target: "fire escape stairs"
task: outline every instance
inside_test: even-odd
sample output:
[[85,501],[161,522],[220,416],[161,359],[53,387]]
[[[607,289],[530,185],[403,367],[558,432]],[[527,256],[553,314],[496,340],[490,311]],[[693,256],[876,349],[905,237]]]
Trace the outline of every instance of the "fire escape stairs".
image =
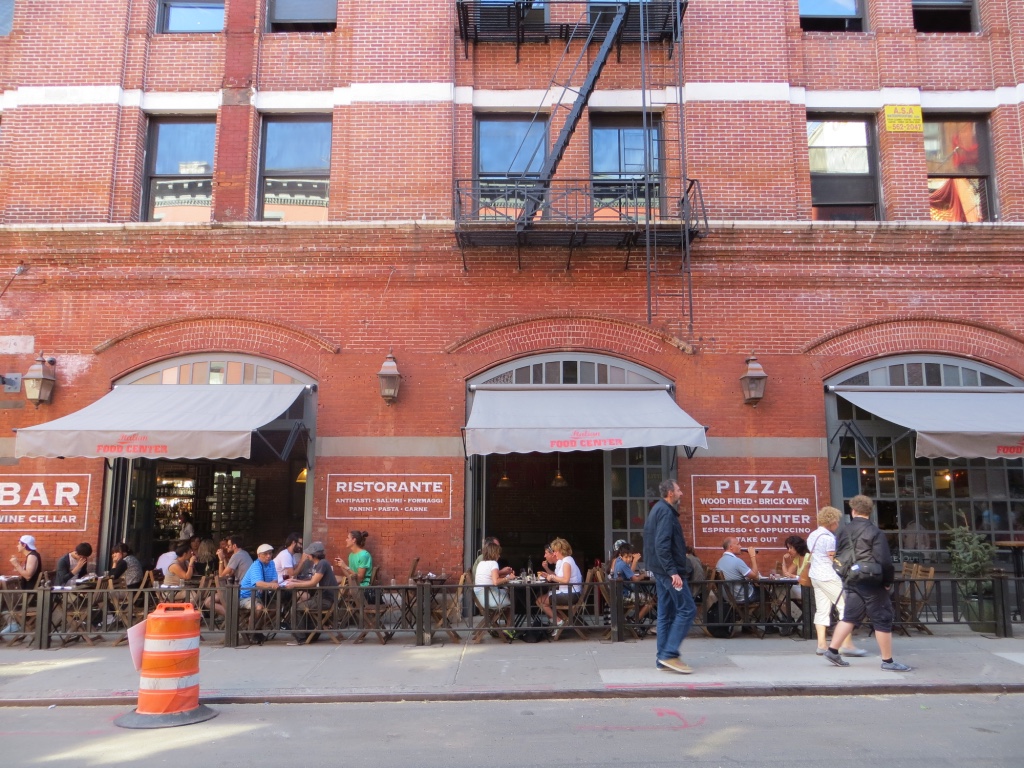
[[[578,22],[572,34],[567,41],[565,51],[569,51],[574,40],[583,37],[582,32],[586,34],[577,60],[572,68],[567,82],[559,84],[557,70],[548,87],[547,93],[558,93],[559,97],[553,106],[557,108],[563,106],[561,97],[570,92],[576,92],[576,97],[568,111],[557,138],[542,165],[537,178],[533,182],[515,226],[517,235],[531,228],[537,213],[541,209],[555,173],[594,90],[598,79],[623,28],[629,6],[625,4],[616,5],[610,24],[605,18],[605,14],[596,14],[585,22]],[[577,90],[571,86],[572,74],[578,70],[587,55],[589,47],[603,34],[603,39],[581,86]]]

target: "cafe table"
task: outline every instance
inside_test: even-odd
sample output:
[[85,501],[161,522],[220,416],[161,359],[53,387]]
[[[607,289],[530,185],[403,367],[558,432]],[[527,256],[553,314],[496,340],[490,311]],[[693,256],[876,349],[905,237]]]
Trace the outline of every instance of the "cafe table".
[[772,626],[778,628],[780,634],[790,634],[799,626],[790,613],[792,604],[791,595],[791,588],[798,585],[798,579],[769,574],[758,578],[757,582],[761,592],[761,617],[766,628]]
[[[416,576],[410,579],[407,585],[393,585],[384,589],[397,591],[402,596],[402,623],[409,628],[415,628],[417,624],[416,616],[419,599],[419,586],[425,586],[428,597],[430,614],[426,629],[429,634],[431,626],[443,624],[446,613],[446,602],[457,598],[454,593],[445,594],[444,590],[434,589],[446,584],[448,580],[447,574],[437,575]],[[461,638],[455,630],[449,626],[444,628],[453,642],[460,642]]]
[[[532,627],[535,618],[541,615],[541,610],[536,605],[536,600],[539,595],[552,592],[558,588],[558,583],[535,579],[517,579],[507,582],[507,586],[514,627],[528,629]],[[509,643],[514,639],[514,635],[508,639]]]
[[101,637],[91,630],[92,613],[95,606],[99,580],[95,578],[83,578],[70,585],[52,587],[55,606],[59,603],[63,613],[63,627],[57,626],[53,628],[62,634],[62,647],[79,638],[89,646],[93,646]]
[[995,541],[996,547],[1009,550],[1011,554],[1014,572],[1016,603],[1017,608],[1014,619],[1019,621],[1024,613],[1024,568],[1024,541]]

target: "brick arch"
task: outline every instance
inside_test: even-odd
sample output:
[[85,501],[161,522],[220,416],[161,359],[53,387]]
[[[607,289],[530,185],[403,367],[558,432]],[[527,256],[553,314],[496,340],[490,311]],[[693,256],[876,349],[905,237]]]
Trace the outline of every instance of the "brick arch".
[[1024,372],[1024,337],[989,324],[934,315],[914,315],[867,321],[840,329],[817,338],[801,350],[810,357],[823,380],[840,371],[867,360],[897,354],[920,353],[946,354],[957,357],[976,359],[1019,376]]
[[566,314],[548,314],[509,320],[492,326],[458,340],[446,347],[445,351],[451,354],[483,354],[495,359],[509,359],[546,350],[579,349],[608,351],[624,357],[652,355],[663,352],[666,346],[674,347],[686,354],[693,354],[695,349],[691,345],[675,337],[643,325],[597,316]]
[[112,380],[132,371],[158,361],[183,355],[209,351],[248,354],[283,363],[319,379],[320,357],[323,353],[338,354],[341,346],[294,325],[239,315],[212,314],[176,318],[132,329],[95,347],[98,360],[105,365]]

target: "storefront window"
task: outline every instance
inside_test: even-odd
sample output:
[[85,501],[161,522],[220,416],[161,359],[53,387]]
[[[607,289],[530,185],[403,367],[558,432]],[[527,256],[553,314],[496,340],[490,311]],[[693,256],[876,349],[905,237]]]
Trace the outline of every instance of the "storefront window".
[[[1024,466],[1021,459],[947,458],[924,458],[915,456],[916,433],[884,420],[831,393],[828,404],[828,431],[833,503],[842,507],[854,495],[862,493],[875,500],[878,525],[887,533],[893,554],[903,560],[932,562],[945,560],[950,528],[965,524],[995,541],[1024,534]],[[940,388],[1021,387],[1024,383],[996,368],[943,356],[905,356],[877,360],[839,375],[828,384],[893,389],[908,387]]]

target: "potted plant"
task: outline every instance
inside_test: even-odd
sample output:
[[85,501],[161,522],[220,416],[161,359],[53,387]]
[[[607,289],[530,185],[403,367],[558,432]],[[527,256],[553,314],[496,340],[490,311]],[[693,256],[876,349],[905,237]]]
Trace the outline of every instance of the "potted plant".
[[964,613],[972,630],[979,632],[995,632],[994,600],[992,593],[992,583],[989,578],[993,563],[995,548],[985,537],[974,532],[968,527],[964,518],[964,524],[951,529],[949,549],[951,556],[951,576],[962,581],[955,582],[958,596],[964,607]]

